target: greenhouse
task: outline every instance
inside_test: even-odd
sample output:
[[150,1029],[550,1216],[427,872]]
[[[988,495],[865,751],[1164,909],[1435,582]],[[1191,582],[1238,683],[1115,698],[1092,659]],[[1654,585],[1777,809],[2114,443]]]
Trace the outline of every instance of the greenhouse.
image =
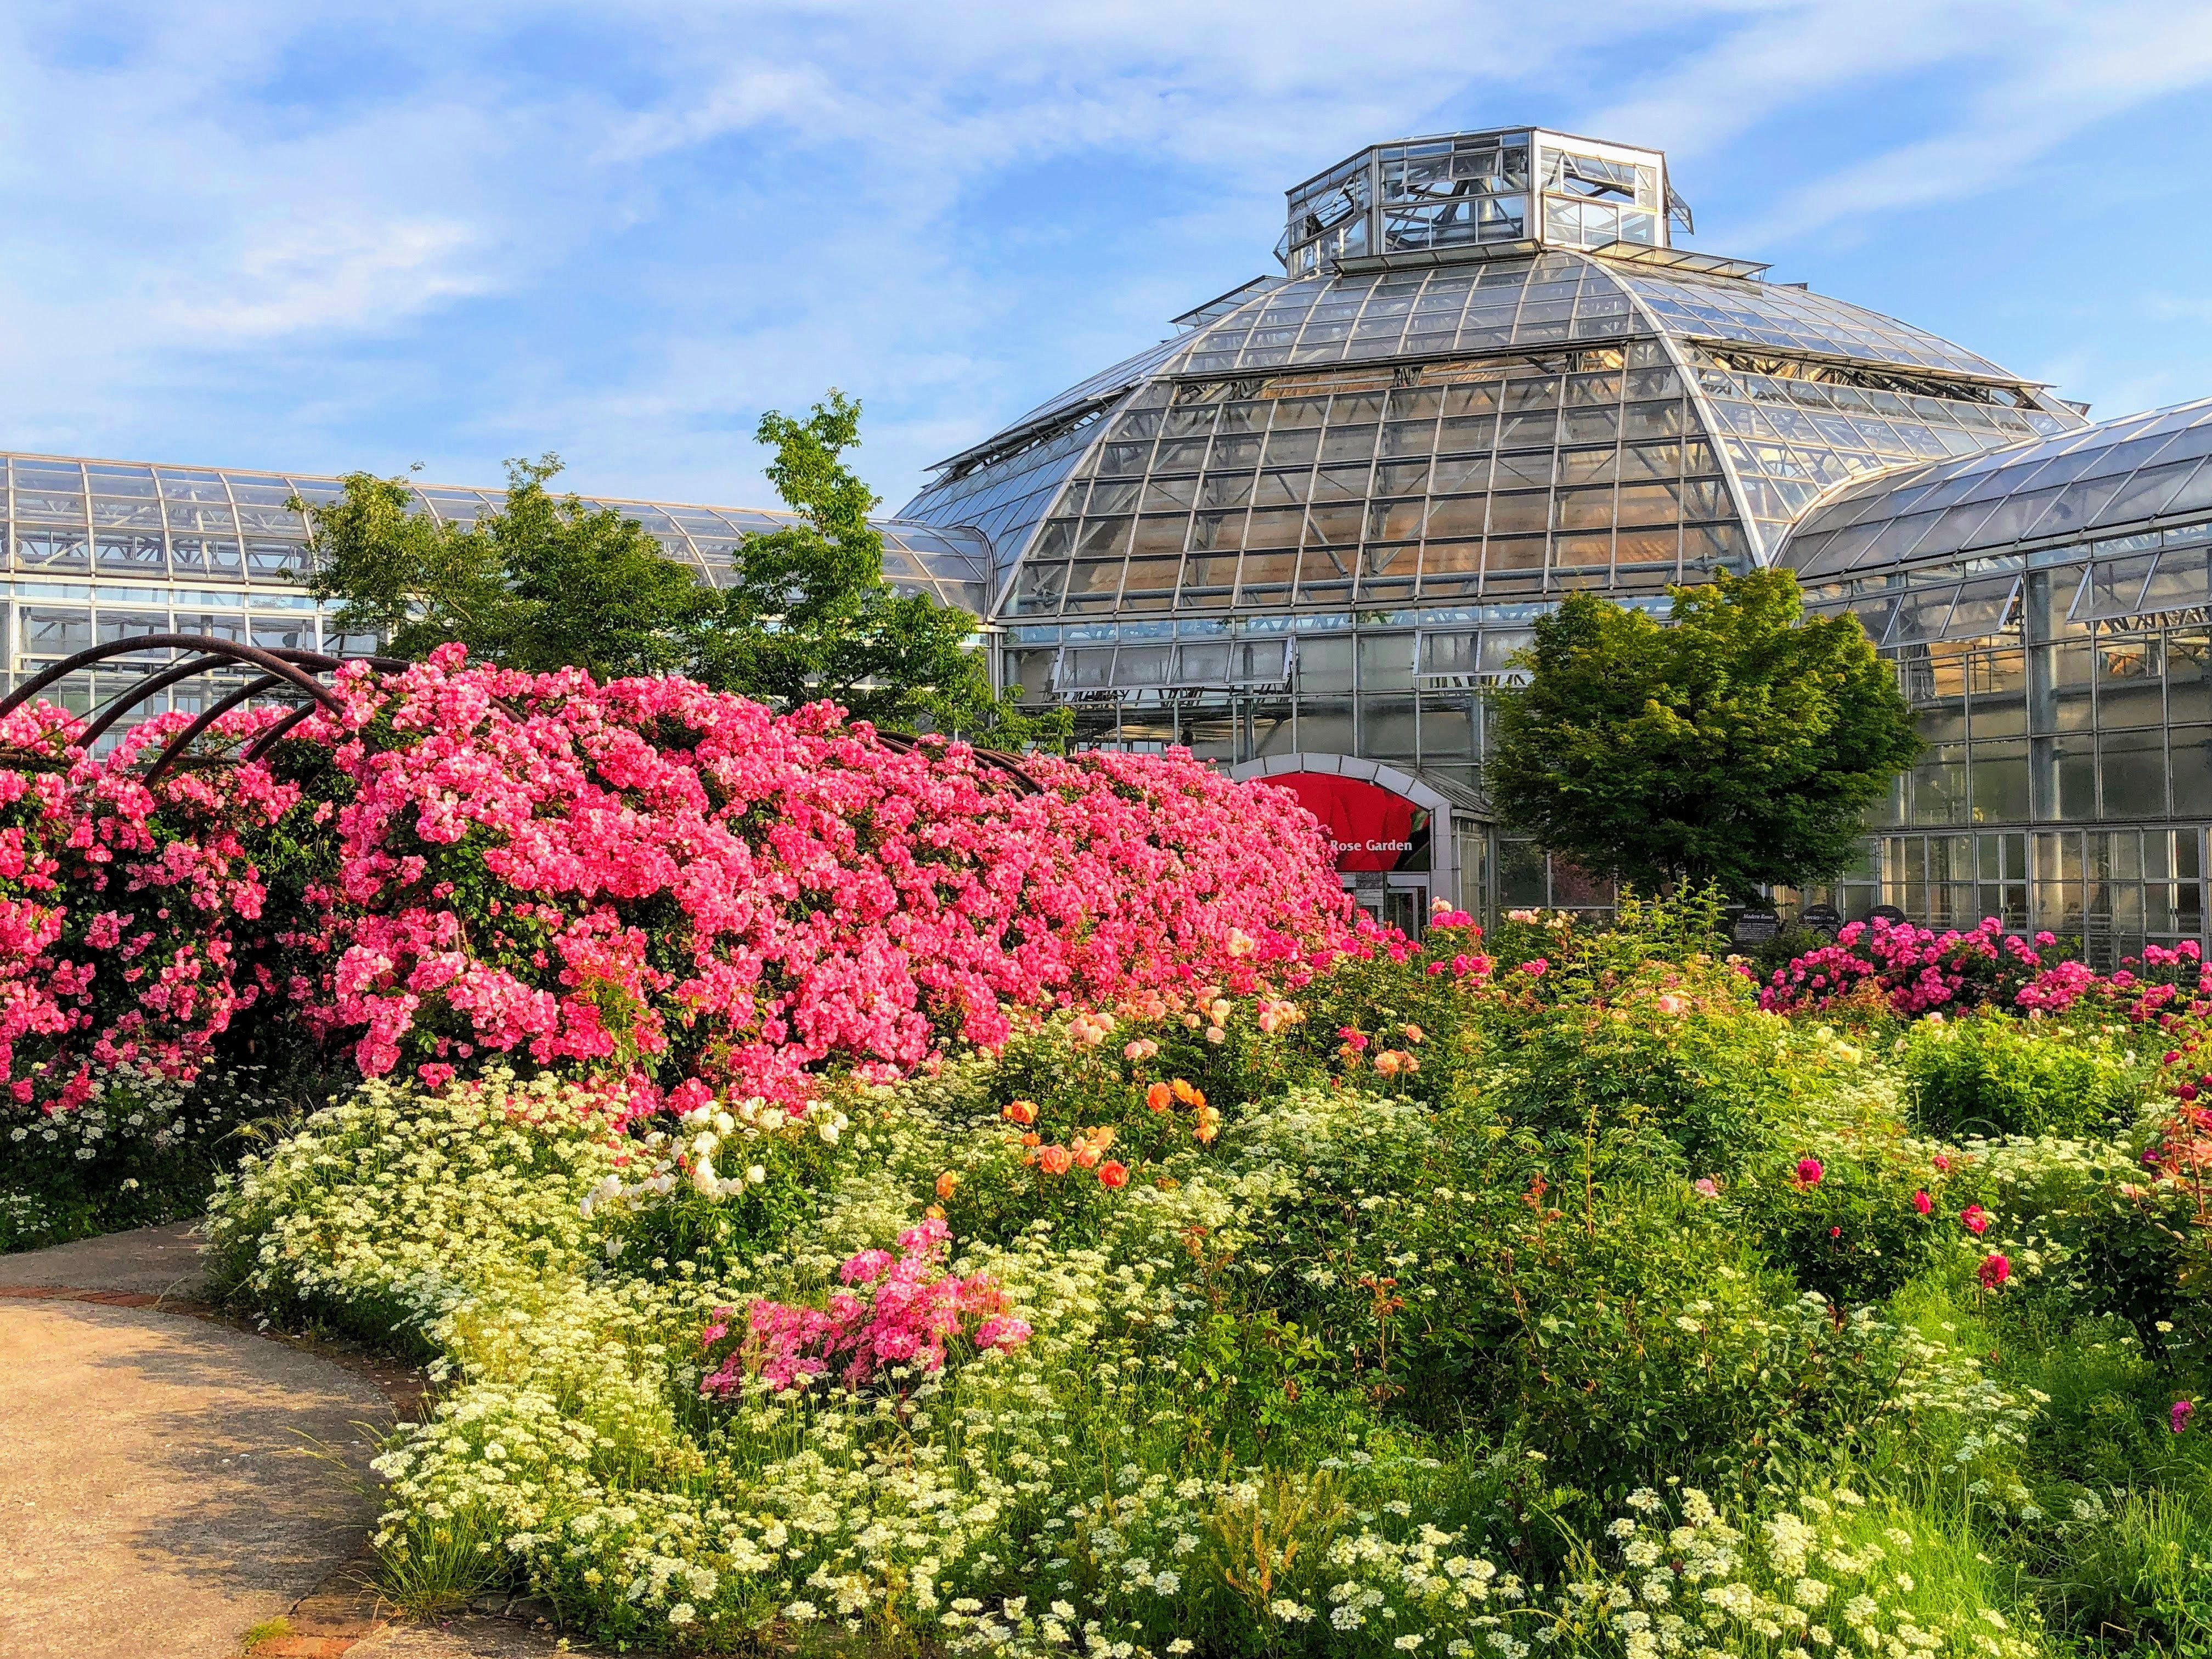
[[[1439,893],[1486,911],[1522,903],[1604,908],[1612,895],[1495,829],[1482,809],[1483,688],[1507,669],[1540,611],[1577,587],[1663,607],[1665,585],[1774,560],[1809,509],[1856,484],[2090,432],[2081,411],[1967,349],[1843,301],[1764,280],[1765,266],[1674,246],[1692,219],[1660,153],[1528,129],[1376,145],[1290,191],[1281,277],[1261,277],[1177,319],[1174,337],[1079,386],[946,463],[902,516],[981,531],[993,549],[993,633],[1006,678],[1034,699],[1073,704],[1085,741],[1145,747],[1182,744],[1244,775],[1267,773],[1334,809],[1343,877],[1377,913],[1403,921]],[[1924,910],[1928,892],[1872,866],[1837,896],[1860,910],[1885,901]],[[1389,798],[1412,803],[1426,834],[1362,835]],[[1385,869],[1369,842],[1410,843]]]
[[1929,747],[1917,769],[1895,787],[1881,830],[1834,896],[1848,915],[1886,902],[1930,923],[2002,916],[2010,925],[2124,941],[2203,937],[2205,824],[2212,819],[2212,416],[2209,399],[1990,453],[1871,478],[1825,499],[1784,543],[1779,556],[1797,570],[1815,609],[1853,611],[1898,666]]
[[[1413,929],[1437,897],[1486,913],[1534,903],[1602,912],[1613,893],[1498,827],[1484,802],[1485,700],[1545,609],[1578,588],[1662,609],[1667,585],[1778,561],[1800,571],[1815,609],[1854,611],[1898,666],[1930,744],[1842,881],[1816,895],[1852,916],[1886,904],[1935,922],[1992,916],[2115,944],[2204,934],[2205,830],[2212,822],[2211,404],[2095,424],[2048,388],[1927,331],[1679,243],[1693,222],[1661,151],[1517,127],[1373,145],[1291,189],[1271,274],[1176,318],[1171,335],[949,459],[884,528],[890,580],[975,612],[997,677],[1034,704],[1072,707],[1080,744],[1153,750],[1180,744],[1237,775],[1282,781],[1330,827],[1341,880],[1377,915]],[[18,455],[5,458],[10,680],[94,644],[169,629],[262,644],[338,648],[301,581],[305,527],[289,501],[328,499],[332,478]],[[713,582],[777,513],[608,499]],[[467,522],[499,500],[497,490],[413,485],[423,513]],[[198,682],[148,701],[193,707]]]

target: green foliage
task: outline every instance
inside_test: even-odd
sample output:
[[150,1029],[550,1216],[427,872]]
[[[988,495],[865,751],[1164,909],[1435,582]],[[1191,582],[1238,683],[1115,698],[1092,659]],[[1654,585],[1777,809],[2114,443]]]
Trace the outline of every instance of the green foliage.
[[1498,747],[1485,774],[1492,799],[1506,818],[1585,868],[1653,888],[1686,878],[1751,900],[1762,883],[1798,884],[1840,871],[1856,847],[1864,812],[1918,751],[1910,708],[1854,617],[1804,619],[1793,572],[1771,568],[1673,590],[1672,623],[1580,592],[1536,623],[1527,683],[1498,696]]
[[0,1111],[0,1253],[41,1248],[83,1237],[198,1217],[203,1211],[220,1171],[236,1159],[240,1130],[280,1109],[260,1068],[243,1066],[229,1068],[190,1089],[150,1072],[118,1071],[98,1081],[93,1098],[78,1110],[50,1115],[31,1109]]
[[508,462],[508,493],[501,507],[465,526],[410,513],[405,481],[349,474],[335,502],[292,505],[308,517],[318,596],[343,600],[336,624],[347,632],[380,634],[392,653],[417,658],[449,641],[465,645],[473,657],[535,672],[578,665],[599,680],[677,672],[786,710],[826,698],[887,729],[933,731],[1008,744],[1064,744],[1071,726],[1066,713],[1024,717],[991,687],[985,657],[970,646],[976,619],[927,593],[896,594],[883,579],[883,537],[866,519],[877,500],[842,459],[859,441],[860,406],[835,392],[803,421],[769,412],[756,434],[777,452],[768,474],[793,517],[787,527],[746,538],[730,587],[717,591],[676,561],[635,520],[548,490],[562,465],[556,455]]
[[1071,715],[1020,716],[1013,707],[1018,687],[1004,698],[993,692],[984,655],[969,647],[976,619],[926,594],[896,595],[883,580],[883,538],[866,516],[878,501],[842,459],[859,441],[860,405],[834,391],[802,421],[772,411],[763,416],[756,437],[777,451],[768,476],[797,519],[788,528],[748,537],[713,634],[702,639],[695,677],[786,709],[826,697],[881,726],[975,735],[989,732],[996,743],[1065,742]]
[[2128,1042],[2099,1030],[2075,1030],[2058,1022],[2026,1022],[2001,1014],[1977,1013],[1950,1020],[1922,1020],[1908,1028],[1899,1063],[1916,1122],[1929,1133],[1949,1138],[2018,1134],[2072,1137],[2118,1131],[2131,1124],[2146,1098],[2157,1064],[2147,1048],[2156,1037]]
[[682,672],[695,660],[699,636],[713,626],[720,601],[637,524],[612,509],[587,510],[576,497],[555,498],[545,486],[562,469],[551,453],[537,461],[509,461],[507,496],[501,507],[462,526],[410,512],[411,493],[402,480],[348,474],[339,500],[325,505],[295,504],[308,514],[315,563],[312,580],[319,597],[343,599],[337,626],[349,632],[380,634],[395,654],[420,658],[439,645],[458,641],[473,655],[534,672],[580,665],[599,679]]
[[2066,1530],[2064,1554],[2054,1563],[2048,1597],[2054,1625],[2121,1650],[2146,1654],[2197,1655],[2212,1650],[2212,1512],[2203,1498],[2188,1492],[2153,1489],[2125,1492],[2096,1503],[2082,1520]]

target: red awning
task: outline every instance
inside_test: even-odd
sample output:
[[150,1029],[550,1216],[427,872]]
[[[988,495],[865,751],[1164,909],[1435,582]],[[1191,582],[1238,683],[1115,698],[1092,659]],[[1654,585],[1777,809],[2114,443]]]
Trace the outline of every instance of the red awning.
[[1417,866],[1415,851],[1427,852],[1431,814],[1407,799],[1375,783],[1328,774],[1297,773],[1268,776],[1263,781],[1291,790],[1306,809],[1314,814],[1335,842],[1335,867],[1341,872],[1385,872]]

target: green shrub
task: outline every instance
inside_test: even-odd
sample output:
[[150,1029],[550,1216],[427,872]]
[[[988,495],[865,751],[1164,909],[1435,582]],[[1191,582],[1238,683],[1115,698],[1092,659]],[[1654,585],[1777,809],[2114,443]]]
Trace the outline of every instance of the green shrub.
[[1532,999],[1528,1008],[1502,1014],[1489,1105],[1510,1125],[1532,1131],[1554,1155],[1568,1155],[1586,1139],[1637,1145],[1655,1180],[1727,1174],[1763,1154],[1776,1133],[1776,1101],[1791,1091],[1782,1074],[1789,1030],[1784,1021],[1757,1012],[1746,981],[1731,971],[1707,962],[1680,968],[1649,964],[1617,975],[1576,975],[1551,1000]]
[[1954,1019],[1916,1021],[1907,1030],[1900,1060],[1908,1101],[1916,1121],[1929,1133],[1949,1139],[2013,1134],[2076,1136],[2118,1129],[2130,1123],[2146,1099],[2156,1058],[2143,1051],[2147,1044],[2100,1030],[2083,1030],[2058,1021],[2025,1020],[2001,1012],[1978,1012]]
[[[1940,1198],[1946,1184],[1918,1160],[1894,1147],[1839,1145],[1831,1140],[1820,1146],[1820,1178],[1810,1182],[1796,1176],[1797,1159],[1777,1158],[1729,1188],[1729,1208],[1770,1262],[1788,1271],[1798,1285],[1845,1307],[1879,1302],[1927,1269],[1946,1247],[1956,1243],[1956,1224]],[[1929,1192],[1929,1212],[1920,1211],[1915,1194]]]
[[1473,1224],[1440,1203],[1431,1213],[1462,1241],[1462,1267],[1419,1331],[1407,1334],[1407,1366],[1421,1374],[1419,1401],[1437,1414],[1474,1413],[1489,1435],[1543,1450],[1553,1478],[1605,1502],[1673,1477],[1748,1491],[1777,1473],[1820,1462],[1878,1411],[1897,1367],[1887,1332],[1873,1320],[1838,1318],[1826,1301],[1763,1269],[1716,1207],[1697,1195],[1635,1183],[1599,1192],[1589,1203],[1577,1188],[1528,1194]]

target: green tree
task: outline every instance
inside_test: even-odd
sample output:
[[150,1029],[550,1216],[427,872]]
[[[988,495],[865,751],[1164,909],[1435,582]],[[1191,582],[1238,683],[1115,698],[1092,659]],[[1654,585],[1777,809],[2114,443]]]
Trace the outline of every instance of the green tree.
[[1806,620],[1793,572],[1771,568],[1672,590],[1671,623],[1579,592],[1536,623],[1534,644],[1518,659],[1529,678],[1497,694],[1498,748],[1486,772],[1491,799],[1506,821],[1584,868],[1652,889],[1671,883],[1711,883],[1747,900],[1761,883],[1799,884],[1837,874],[1850,857],[1867,810],[1919,751],[1909,706],[1854,617]]
[[471,656],[535,672],[580,665],[599,679],[678,672],[787,710],[826,698],[888,729],[957,733],[1001,744],[1064,744],[1071,725],[1066,711],[1030,717],[991,687],[986,658],[973,645],[976,618],[926,593],[899,594],[883,580],[883,538],[866,516],[878,501],[842,459],[858,441],[860,406],[835,391],[802,422],[770,411],[756,434],[776,451],[767,473],[793,517],[786,527],[745,538],[730,586],[717,591],[676,561],[634,520],[548,490],[562,464],[556,455],[510,463],[504,504],[468,526],[439,523],[415,511],[405,480],[349,474],[336,501],[293,504],[308,518],[317,595],[341,600],[339,630],[381,635],[392,654],[419,658],[449,641],[467,645]]
[[756,439],[776,452],[767,475],[794,519],[787,527],[747,538],[714,628],[702,634],[696,675],[706,682],[787,708],[825,697],[886,728],[986,734],[995,743],[1064,744],[1073,725],[1068,711],[1026,717],[990,685],[987,659],[972,644],[976,618],[926,593],[897,593],[883,579],[884,538],[867,516],[878,501],[842,459],[859,441],[860,406],[835,390],[802,421],[771,410],[761,419]]
[[337,501],[307,507],[315,559],[313,586],[319,597],[343,599],[337,626],[348,633],[379,633],[394,654],[419,658],[442,643],[460,641],[477,657],[534,672],[577,665],[600,679],[684,671],[692,659],[694,638],[717,614],[718,597],[672,560],[638,524],[610,509],[588,510],[575,498],[556,499],[544,487],[562,465],[551,453],[535,462],[510,460],[505,505],[465,527],[410,512],[412,495],[404,483],[358,472],[346,477]]

